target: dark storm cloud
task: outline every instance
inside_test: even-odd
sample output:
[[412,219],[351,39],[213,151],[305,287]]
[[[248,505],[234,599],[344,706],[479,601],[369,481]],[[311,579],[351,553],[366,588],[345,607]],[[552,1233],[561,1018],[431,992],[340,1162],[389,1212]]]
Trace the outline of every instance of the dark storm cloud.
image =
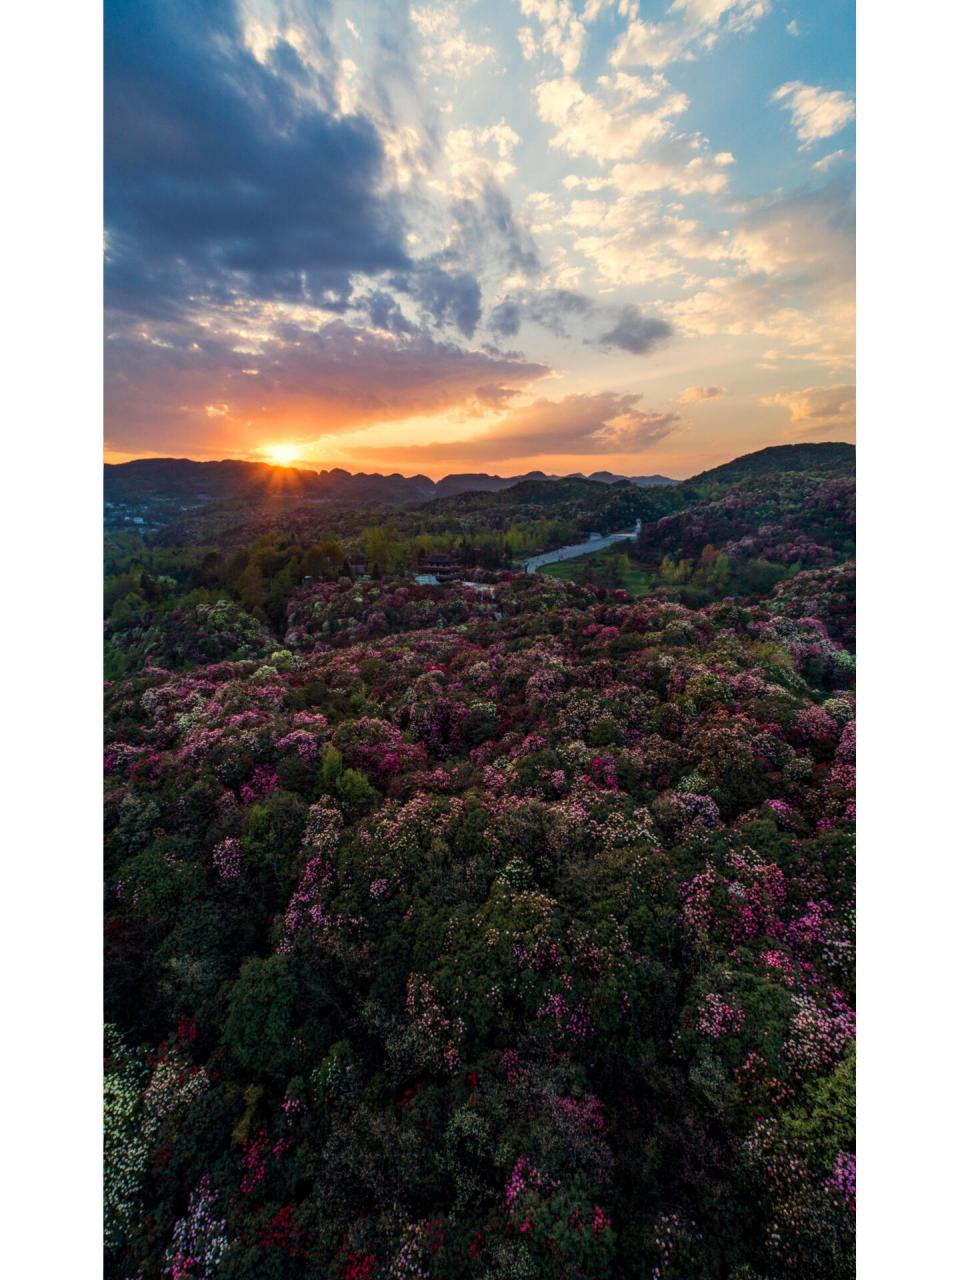
[[594,304],[587,296],[575,291],[563,289],[554,289],[545,291],[534,296],[529,305],[529,312],[533,320],[557,336],[568,336],[564,322],[567,317],[577,316],[582,317],[589,316],[594,308]]
[[[126,311],[159,313],[188,295],[223,303],[234,288],[262,298],[297,299],[341,310],[350,294],[350,274],[408,267],[403,222],[397,201],[382,192],[383,146],[374,124],[361,116],[335,116],[330,77],[303,62],[290,44],[278,43],[263,66],[244,46],[233,5],[217,0],[109,0],[105,42],[105,206],[108,235],[107,302]],[[323,66],[326,5],[315,5],[314,45]]]
[[404,292],[409,292],[420,304],[425,312],[436,325],[444,327],[451,323],[468,338],[473,336],[481,316],[481,289],[477,280],[472,274],[462,271],[449,271],[435,265],[422,265],[407,278],[395,281],[395,287]]
[[515,337],[519,331],[523,315],[523,309],[520,303],[512,299],[506,299],[491,309],[488,319],[489,326],[493,333],[500,337]]
[[616,347],[634,354],[643,354],[661,345],[675,333],[673,325],[658,317],[644,316],[636,306],[627,306],[620,310],[616,324],[608,331],[599,336],[598,345],[605,347]]
[[593,342],[603,350],[617,348],[641,355],[669,339],[675,331],[670,323],[657,317],[644,316],[635,305],[612,310],[579,291],[555,288],[537,291],[529,290],[509,295],[491,309],[487,318],[490,331],[500,338],[515,337],[525,322],[537,324],[558,338],[570,338],[570,321],[602,323],[605,317],[612,326]]
[[585,295],[572,290],[560,289],[548,289],[541,292],[509,296],[491,310],[489,320],[490,329],[499,337],[513,337],[518,333],[521,323],[525,319],[535,322],[558,337],[569,337],[565,322],[568,316],[586,317],[592,314],[594,307],[592,300]]
[[417,328],[403,313],[395,298],[384,290],[376,290],[363,297],[356,300],[359,308],[364,311],[375,328],[398,334],[412,334]]

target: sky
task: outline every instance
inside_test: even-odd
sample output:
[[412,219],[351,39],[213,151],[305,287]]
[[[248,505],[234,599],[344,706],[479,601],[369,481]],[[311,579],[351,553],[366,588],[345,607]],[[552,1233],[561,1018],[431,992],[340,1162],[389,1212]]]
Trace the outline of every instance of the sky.
[[105,22],[105,457],[237,458],[438,477],[460,471],[688,475],[768,444],[854,439],[854,0],[420,0],[106,0]]

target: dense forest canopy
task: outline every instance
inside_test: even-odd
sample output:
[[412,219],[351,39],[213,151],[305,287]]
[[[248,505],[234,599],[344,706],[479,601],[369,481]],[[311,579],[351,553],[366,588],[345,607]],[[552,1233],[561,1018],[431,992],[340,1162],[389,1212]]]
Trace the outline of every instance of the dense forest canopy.
[[[410,506],[345,509],[336,523],[262,529],[255,511],[221,543],[218,522],[108,535],[106,551],[106,1269],[111,1280],[375,1280],[401,1277],[590,1280],[833,1280],[854,1275],[854,669],[852,461],[844,446],[807,446],[771,471],[767,451],[668,489],[547,479]],[[517,571],[523,555],[642,519],[641,538],[571,581]],[[452,555],[468,580],[421,585],[411,576],[429,556]]]

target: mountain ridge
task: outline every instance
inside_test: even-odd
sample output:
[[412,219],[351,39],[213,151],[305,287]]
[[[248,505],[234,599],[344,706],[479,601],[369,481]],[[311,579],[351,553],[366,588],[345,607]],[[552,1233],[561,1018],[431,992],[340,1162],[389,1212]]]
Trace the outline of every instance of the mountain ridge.
[[688,478],[683,484],[695,488],[705,483],[732,480],[773,473],[807,470],[846,471],[855,467],[856,445],[843,442],[805,442],[770,446],[748,453]]
[[548,475],[540,470],[507,477],[485,473],[453,473],[433,482],[428,476],[353,472],[338,468],[327,470],[274,466],[268,463],[226,459],[205,461],[172,457],[135,459],[122,463],[104,463],[104,498],[111,502],[133,502],[161,498],[199,503],[227,499],[270,495],[308,499],[341,498],[417,502],[469,492],[498,492],[529,480],[542,481],[577,478],[607,484],[627,482],[641,487],[679,484],[674,478],[662,476],[623,476],[605,471],[583,476],[581,472],[566,476]]

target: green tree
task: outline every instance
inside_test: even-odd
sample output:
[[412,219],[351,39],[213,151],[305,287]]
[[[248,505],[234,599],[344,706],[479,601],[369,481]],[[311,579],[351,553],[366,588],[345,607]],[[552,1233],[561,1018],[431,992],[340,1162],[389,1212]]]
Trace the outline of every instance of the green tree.
[[250,564],[241,573],[236,584],[236,590],[243,607],[251,612],[259,612],[263,607],[265,599],[265,586],[263,576],[258,565]]
[[255,1076],[283,1078],[287,1070],[294,1011],[295,987],[286,956],[275,955],[265,958],[253,957],[244,963],[229,995],[228,1012],[223,1037],[225,1046],[243,1070]]
[[373,809],[379,800],[379,795],[363,774],[357,770],[348,767],[338,778],[335,787],[335,794],[342,804],[348,821],[352,821]]
[[346,558],[344,549],[337,540],[327,539],[320,543],[309,546],[304,553],[302,560],[302,573],[312,578],[330,579],[339,576],[341,566]]

